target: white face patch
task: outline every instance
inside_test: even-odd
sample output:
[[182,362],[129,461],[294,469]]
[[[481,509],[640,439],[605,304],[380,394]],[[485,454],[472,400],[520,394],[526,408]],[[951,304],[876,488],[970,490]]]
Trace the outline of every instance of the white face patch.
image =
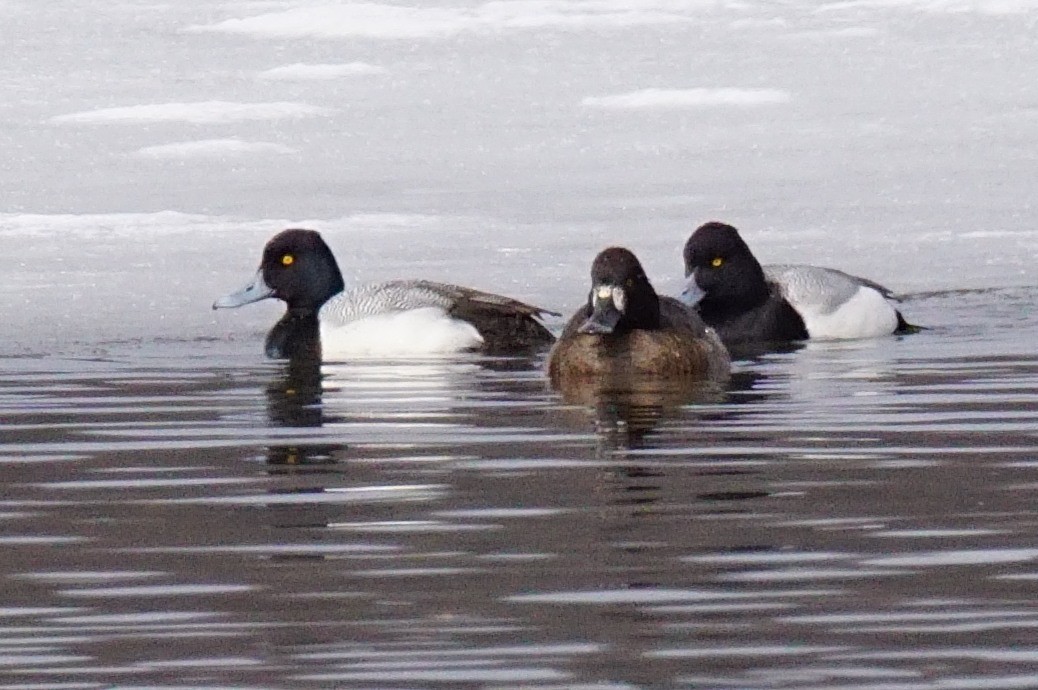
[[599,285],[593,288],[592,293],[595,303],[606,301],[612,302],[612,307],[618,311],[623,312],[626,306],[626,294],[622,287],[610,285]]
[[624,290],[620,287],[613,287],[611,290],[612,300],[616,309],[621,312],[625,311],[626,297]]

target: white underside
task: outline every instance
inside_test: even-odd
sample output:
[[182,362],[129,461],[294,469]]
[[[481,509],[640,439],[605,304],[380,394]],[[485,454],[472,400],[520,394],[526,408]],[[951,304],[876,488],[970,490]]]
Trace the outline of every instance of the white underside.
[[328,360],[344,357],[393,357],[444,354],[476,349],[482,347],[483,339],[474,326],[464,321],[452,318],[441,308],[427,307],[370,316],[340,325],[330,326],[322,319],[320,326],[322,358]]
[[825,312],[823,305],[800,302],[792,304],[803,318],[810,339],[847,339],[876,337],[890,334],[895,331],[898,323],[896,311],[893,305],[876,290],[862,285],[851,297],[836,308]]

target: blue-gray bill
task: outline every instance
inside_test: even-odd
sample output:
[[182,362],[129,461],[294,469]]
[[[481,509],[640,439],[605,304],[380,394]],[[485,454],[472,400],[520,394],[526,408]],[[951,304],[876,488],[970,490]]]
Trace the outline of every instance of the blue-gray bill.
[[700,287],[696,281],[694,272],[689,278],[687,283],[684,289],[679,296],[679,300],[683,303],[689,306],[694,306],[702,300],[706,293]]
[[578,329],[578,333],[591,334],[604,334],[613,333],[623,314],[623,308],[625,304],[625,296],[621,287],[597,286],[592,291],[592,313],[589,317]]
[[234,308],[262,300],[273,296],[274,291],[264,280],[260,270],[251,282],[240,290],[217,299],[212,305],[212,309]]

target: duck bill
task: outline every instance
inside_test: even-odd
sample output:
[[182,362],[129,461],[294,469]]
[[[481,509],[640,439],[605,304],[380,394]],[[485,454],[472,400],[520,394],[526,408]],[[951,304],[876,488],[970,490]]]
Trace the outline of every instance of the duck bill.
[[681,302],[689,306],[695,306],[707,295],[697,283],[694,271],[690,276],[686,285],[679,298]]
[[274,291],[263,279],[262,271],[258,271],[253,280],[247,285],[241,289],[218,299],[212,305],[212,309],[235,308],[274,296]]
[[612,289],[607,287],[597,289],[593,292],[592,313],[589,317],[578,329],[578,333],[591,334],[612,334],[624,314],[619,307],[623,302],[623,296],[617,287]]

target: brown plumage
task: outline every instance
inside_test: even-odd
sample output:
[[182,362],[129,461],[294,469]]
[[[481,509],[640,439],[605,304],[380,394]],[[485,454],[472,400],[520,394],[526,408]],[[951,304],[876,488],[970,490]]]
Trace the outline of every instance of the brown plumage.
[[729,355],[717,335],[705,325],[695,312],[674,299],[657,295],[636,257],[627,249],[612,247],[600,253],[592,265],[592,288],[587,303],[573,315],[548,357],[547,370],[554,385],[561,387],[568,381],[584,381],[595,379],[623,386],[644,376],[690,380],[719,380],[727,377],[730,369]]

